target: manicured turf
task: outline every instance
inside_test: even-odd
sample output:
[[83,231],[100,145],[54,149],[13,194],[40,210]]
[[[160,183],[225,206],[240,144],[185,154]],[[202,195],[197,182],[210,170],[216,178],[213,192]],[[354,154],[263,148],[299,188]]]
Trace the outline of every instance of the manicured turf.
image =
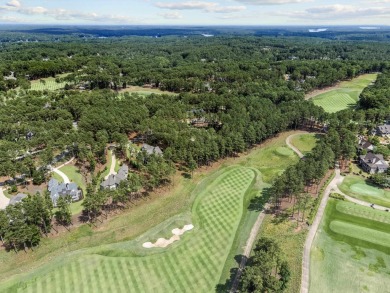
[[[230,166],[235,165],[254,168],[262,172],[252,190],[245,197],[243,215],[227,260],[220,265],[224,267],[220,283],[224,284],[226,279],[230,277],[230,269],[237,266],[236,256],[241,255],[250,230],[259,212],[257,204],[253,206],[250,201],[269,185],[278,174],[290,165],[298,161],[298,157],[294,154],[288,157],[280,154],[274,150],[280,147],[285,147],[285,139],[294,132],[286,132],[266,142],[249,152],[234,158],[228,158],[211,167],[204,167],[194,173],[194,177],[189,179],[177,172],[173,179],[173,185],[161,189],[156,193],[152,193],[146,198],[133,203],[129,209],[118,213],[112,213],[104,223],[98,222],[97,228],[86,225],[71,228],[70,232],[65,232],[50,238],[43,238],[39,247],[26,254],[21,252],[17,254],[0,251],[0,291],[10,282],[16,282],[26,280],[19,278],[19,274],[24,274],[28,277],[35,277],[40,278],[57,267],[64,265],[72,255],[80,255],[80,260],[84,252],[99,250],[102,245],[109,245],[117,243],[108,250],[99,251],[102,255],[108,252],[111,257],[117,253],[124,254],[120,249],[123,245],[128,252],[132,245],[127,242],[141,235],[149,235],[145,241],[153,241],[159,237],[170,236],[170,229],[186,224],[190,221],[190,211],[194,198],[194,194],[200,194],[208,186]],[[298,262],[301,254],[297,238],[291,237],[295,233],[291,230],[288,238],[290,242],[289,248],[285,250],[289,255],[289,262],[292,267]],[[298,281],[300,272],[299,268],[292,272],[292,278]],[[296,286],[287,292],[295,292]],[[197,226],[189,235],[196,232]],[[181,217],[177,218],[177,214],[185,216]],[[193,191],[196,186],[198,191]],[[85,264],[84,269],[89,265]]]
[[390,192],[372,185],[369,185],[365,179],[359,176],[349,175],[344,179],[342,184],[339,186],[340,190],[348,195],[367,202],[377,204],[383,206],[390,207]]
[[[144,235],[133,241],[119,243],[75,253],[53,263],[31,278],[26,277],[19,280],[9,291],[20,289],[29,292],[202,292],[212,292],[219,281],[225,262],[236,234],[239,223],[243,214],[243,204],[245,195],[254,183],[257,172],[253,168],[235,167],[220,173],[211,183],[199,185],[191,196],[196,197],[192,210],[192,222],[196,228],[192,231],[186,233],[182,239],[166,249],[156,249],[148,250],[142,247],[143,241],[153,241],[157,237],[163,237],[167,235],[157,235],[155,228],[153,233]],[[183,217],[178,222],[175,218],[170,227],[184,224]]]
[[385,292],[390,286],[390,214],[385,212],[347,202],[330,199],[311,251],[310,292],[341,292],[345,293],[364,292]]
[[64,88],[66,83],[64,82],[58,83],[54,80],[56,79],[51,77],[49,78],[41,79],[45,81],[43,82],[42,82],[39,80],[35,80],[31,82],[31,88],[30,90],[42,91],[46,90],[53,91]]
[[305,154],[310,153],[315,146],[318,140],[318,134],[301,134],[293,137],[291,140],[292,145],[299,149],[303,154]]
[[377,74],[366,74],[361,76],[350,81],[346,81],[341,83],[337,88],[321,94],[313,98],[313,103],[318,106],[321,106],[325,111],[330,113],[334,113],[347,108],[355,106],[363,89],[369,85],[376,80]]

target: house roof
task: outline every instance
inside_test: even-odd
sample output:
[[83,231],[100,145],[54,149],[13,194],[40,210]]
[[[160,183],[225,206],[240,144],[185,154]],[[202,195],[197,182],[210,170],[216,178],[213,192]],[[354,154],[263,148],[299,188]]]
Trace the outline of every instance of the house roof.
[[380,125],[377,127],[380,132],[384,134],[390,134],[390,125],[388,124],[383,124],[385,125]]
[[19,202],[20,202],[25,198],[29,196],[27,194],[19,193],[18,194],[10,199],[9,204],[9,205],[13,205]]
[[78,185],[75,183],[59,183],[56,179],[52,178],[51,178],[48,184],[48,189],[50,192],[50,196],[53,202],[56,202],[60,196],[64,196],[68,195],[73,196],[71,195],[76,195],[78,191]]
[[127,165],[123,164],[118,171],[118,173],[109,175],[108,178],[101,183],[100,186],[104,188],[110,187],[115,185],[119,185],[121,181],[127,180],[128,175],[128,171],[129,169]]
[[360,148],[365,149],[373,148],[373,144],[368,141],[367,141],[363,139],[359,141],[359,144]]
[[141,149],[147,153],[147,154],[152,155],[150,154],[155,154],[162,155],[163,153],[159,146],[155,147],[147,144],[143,144]]
[[375,168],[373,169],[380,167],[384,168],[388,168],[389,167],[388,163],[384,160],[383,155],[378,154],[368,153],[368,154],[359,156],[361,157],[359,158],[364,161],[370,168]]

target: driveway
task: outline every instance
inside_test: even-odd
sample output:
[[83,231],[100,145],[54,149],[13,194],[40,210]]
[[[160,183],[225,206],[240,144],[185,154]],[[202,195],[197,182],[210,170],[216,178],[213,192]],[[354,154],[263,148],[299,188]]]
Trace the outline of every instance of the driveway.
[[3,190],[0,186],[0,209],[5,209],[9,202],[10,201],[9,198],[6,197],[3,192]]
[[52,169],[52,171],[59,175],[62,179],[63,179],[64,183],[70,183],[70,181],[67,175],[61,171],[59,169],[65,166],[66,165],[71,163],[74,159],[74,157],[72,158],[68,161],[61,165],[57,167]]
[[111,158],[111,162],[109,174],[104,178],[107,179],[110,175],[114,175],[116,174],[115,169],[116,163],[116,159],[114,151],[111,150],[111,154],[112,154]]

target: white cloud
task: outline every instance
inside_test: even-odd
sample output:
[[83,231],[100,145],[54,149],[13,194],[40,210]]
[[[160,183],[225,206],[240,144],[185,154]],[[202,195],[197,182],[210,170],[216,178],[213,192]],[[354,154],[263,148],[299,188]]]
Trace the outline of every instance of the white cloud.
[[165,18],[166,19],[179,19],[183,18],[183,16],[180,12],[176,11],[172,11],[172,12],[163,13],[159,14],[161,16]]
[[331,5],[309,8],[305,10],[301,11],[277,12],[274,15],[285,16],[296,19],[307,20],[333,20],[337,19],[341,20],[352,19],[373,19],[373,17],[390,17],[390,7],[359,7],[350,5],[334,4],[336,5]]
[[[106,22],[122,23],[126,23],[143,22],[139,19],[136,19],[128,16],[116,15],[112,15],[104,14],[100,15],[94,12],[88,13],[77,11],[62,9],[48,9],[44,7],[39,6],[35,7],[26,7],[22,6],[18,0],[12,0],[4,6],[0,6],[0,10],[18,13],[22,15],[44,15],[53,18],[57,20],[83,20],[103,23]],[[14,22],[20,22],[16,17]],[[6,17],[2,19],[0,19],[6,21]]]
[[10,7],[20,7],[21,5],[20,1],[16,0],[13,0],[9,1],[6,5]]
[[163,3],[159,2],[155,4],[156,7],[164,9],[177,10],[200,10],[205,12],[224,13],[230,13],[242,11],[246,9],[246,7],[244,6],[222,6],[218,3],[213,2],[195,1],[187,1],[189,2],[167,3]]
[[296,4],[309,2],[313,2],[315,0],[235,0],[235,1],[250,5],[277,5],[292,4]]

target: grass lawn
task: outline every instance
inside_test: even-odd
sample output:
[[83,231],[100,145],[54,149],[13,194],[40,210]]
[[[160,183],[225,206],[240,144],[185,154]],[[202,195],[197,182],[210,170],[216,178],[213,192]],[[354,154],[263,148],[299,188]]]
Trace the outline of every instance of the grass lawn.
[[130,86],[125,89],[120,90],[119,93],[121,94],[126,93],[126,92],[131,94],[133,93],[138,94],[142,96],[146,97],[152,94],[161,94],[178,95],[175,93],[167,91],[163,91],[159,89],[154,88],[150,89],[151,88],[145,88],[138,86]]
[[[42,273],[31,279],[19,280],[12,289],[27,287],[34,292],[52,292],[60,287],[66,292],[212,292],[219,279],[228,255],[244,210],[243,205],[245,196],[254,184],[258,171],[250,168],[240,167],[233,167],[222,171],[211,181],[207,179],[197,187],[192,195],[195,199],[192,209],[192,217],[184,215],[177,217],[146,234],[132,241],[108,245],[76,253],[68,258],[59,262],[54,261],[50,266],[43,269]],[[148,241],[154,241],[159,237],[167,237],[168,231],[175,227],[181,227],[191,222],[196,226],[194,230],[184,235],[181,240],[166,248],[148,249],[142,247],[142,243]]]
[[353,175],[348,175],[344,180],[342,184],[339,186],[340,190],[348,195],[367,202],[376,204],[390,208],[390,192],[383,189],[370,184],[363,178],[359,176]]
[[313,98],[313,103],[318,106],[321,106],[325,111],[330,113],[334,113],[347,108],[355,106],[363,89],[372,83],[377,78],[377,74],[366,74],[358,77],[350,81],[341,82],[339,86],[335,89],[329,91],[318,95]]
[[291,144],[294,146],[304,154],[310,153],[314,147],[315,147],[318,140],[319,139],[318,134],[301,134],[294,136],[291,140]]
[[30,90],[42,91],[46,90],[53,91],[64,88],[66,83],[65,82],[57,83],[53,77],[51,77],[42,79],[44,82],[41,82],[41,80],[35,80],[31,81],[31,88]]
[[[84,196],[86,193],[86,185],[84,180],[81,174],[80,173],[78,168],[72,165],[67,165],[59,169],[61,171],[66,175],[67,175],[70,180],[70,181],[76,183],[83,191]],[[76,202],[70,204],[70,208],[72,213],[72,215],[80,214],[83,208],[82,205],[83,200],[80,201]],[[52,177],[60,182],[63,182],[62,177],[57,174],[53,172]]]
[[330,199],[315,239],[311,252],[310,292],[343,292],[347,293],[362,292],[385,292],[390,286],[390,214],[385,212],[347,202]]
[[[190,291],[195,292],[212,292],[220,280],[225,280],[229,273],[230,268],[237,265],[233,257],[241,254],[249,232],[258,214],[256,209],[247,210],[250,200],[257,195],[281,172],[289,165],[299,160],[295,155],[280,154],[277,149],[285,146],[285,139],[293,132],[288,132],[268,141],[261,146],[237,158],[229,158],[211,167],[205,167],[195,171],[193,179],[184,178],[178,171],[173,180],[173,185],[150,195],[147,199],[139,201],[129,209],[93,229],[86,224],[52,238],[42,240],[41,245],[32,252],[15,254],[0,251],[0,291],[9,286],[27,286],[33,290],[51,290],[56,286],[64,285],[63,291],[77,291],[80,285],[84,291],[96,292],[96,287],[103,291],[128,292],[128,285],[133,292],[139,292],[144,288],[157,291],[174,292]],[[154,241],[159,237],[171,237],[170,228],[179,227],[190,222],[194,223],[196,229],[185,234],[182,239],[166,249],[145,250],[141,245],[145,241]],[[258,180],[254,181],[256,172]]]

